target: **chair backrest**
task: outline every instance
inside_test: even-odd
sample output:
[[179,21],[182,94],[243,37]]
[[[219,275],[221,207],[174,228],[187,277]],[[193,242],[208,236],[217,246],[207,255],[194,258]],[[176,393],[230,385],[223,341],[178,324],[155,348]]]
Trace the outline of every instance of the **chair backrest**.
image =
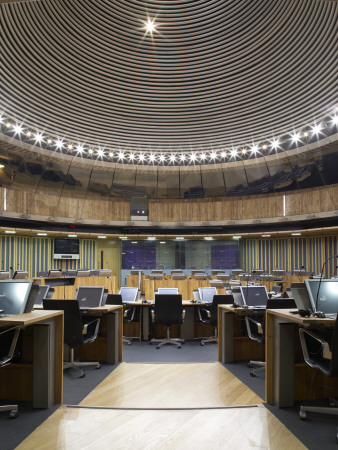
[[330,349],[332,353],[332,358],[330,366],[330,370],[329,375],[332,376],[338,376],[338,316],[337,316],[334,329],[333,328],[332,338],[330,344]]
[[64,342],[72,347],[83,343],[83,337],[82,332],[83,328],[83,324],[79,307],[79,304],[77,300],[63,299],[43,299],[43,308],[47,310],[64,310]]
[[154,322],[169,325],[174,324],[178,324],[182,323],[183,319],[182,294],[174,295],[166,295],[156,294],[155,299],[154,314],[155,312]]
[[119,306],[123,305],[122,296],[121,294],[108,294],[106,300],[106,305],[119,305]]
[[217,294],[215,295],[214,295],[210,310],[210,323],[215,326],[217,325],[218,319],[218,305],[223,304],[233,304],[234,300],[234,298],[232,294]]
[[293,309],[297,308],[296,305],[295,300],[292,298],[270,298],[272,299],[268,299],[266,307],[268,309]]

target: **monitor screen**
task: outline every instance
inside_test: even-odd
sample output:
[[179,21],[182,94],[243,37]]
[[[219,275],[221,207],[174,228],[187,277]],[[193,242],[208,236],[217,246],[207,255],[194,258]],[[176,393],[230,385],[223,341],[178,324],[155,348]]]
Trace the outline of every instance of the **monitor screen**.
[[158,288],[158,294],[165,295],[175,295],[179,294],[179,292],[178,288]]
[[39,285],[39,290],[37,296],[35,300],[35,304],[37,305],[42,304],[43,299],[47,298],[51,298],[52,295],[54,291],[55,290],[48,285]]
[[54,241],[54,253],[63,254],[78,254],[79,252],[79,239],[65,238],[56,238]]
[[198,289],[200,300],[201,302],[206,303],[211,303],[213,300],[214,295],[218,294],[217,293],[217,291],[215,287],[199,287]]
[[[315,311],[320,311],[326,314],[332,314],[338,312],[338,280],[332,279],[322,279],[320,284],[320,282],[320,279],[306,279],[305,284],[308,291],[309,296],[312,308]],[[319,283],[320,285],[318,299],[317,303],[317,295],[318,291]],[[316,308],[316,301],[318,306]]]
[[88,308],[101,307],[104,293],[104,287],[94,287],[82,286],[77,289],[76,298],[79,302],[79,306],[83,309]]
[[240,288],[243,299],[245,305],[253,307],[266,307],[268,296],[267,291],[265,286],[241,286]]
[[61,270],[57,269],[50,269],[48,273],[48,277],[60,277],[62,274]]
[[25,312],[26,305],[32,286],[32,281],[6,281],[0,280],[0,309],[3,310],[6,315],[10,315],[21,314]]
[[16,270],[13,275],[13,279],[24,279],[28,277],[28,272],[26,271]]
[[134,302],[137,300],[138,292],[138,288],[130,287],[122,287],[119,293],[121,294],[123,302],[125,303],[128,302]]

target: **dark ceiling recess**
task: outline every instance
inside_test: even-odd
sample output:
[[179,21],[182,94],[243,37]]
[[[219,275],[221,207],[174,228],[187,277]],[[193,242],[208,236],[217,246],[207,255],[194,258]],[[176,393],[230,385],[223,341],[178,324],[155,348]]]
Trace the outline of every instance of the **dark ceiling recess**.
[[1,218],[0,225],[13,228],[22,229],[31,229],[43,231],[81,233],[94,233],[116,235],[129,235],[137,234],[141,236],[150,234],[157,235],[181,235],[179,234],[192,235],[233,234],[244,233],[259,233],[264,232],[301,230],[317,228],[328,228],[337,226],[337,219],[336,217],[321,219],[311,219],[311,221],[262,224],[238,225],[234,224],[227,226],[199,226],[195,227],[189,226],[151,226],[147,227],[129,226],[99,226],[79,224],[74,225],[32,221],[21,219]]

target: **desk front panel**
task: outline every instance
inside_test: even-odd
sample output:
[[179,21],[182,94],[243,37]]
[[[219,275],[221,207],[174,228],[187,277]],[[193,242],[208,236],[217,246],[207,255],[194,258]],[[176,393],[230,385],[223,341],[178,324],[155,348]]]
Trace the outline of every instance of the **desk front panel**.
[[[98,287],[103,286],[106,290],[107,288],[109,293],[116,293],[118,285],[116,276],[107,277],[95,276],[88,277],[69,277],[74,279],[74,285],[68,286],[69,285],[61,286],[52,286],[55,290],[53,297],[57,299],[73,299],[75,296],[77,288],[81,286],[94,286]],[[55,281],[55,278],[35,278],[34,282],[38,284],[47,285],[51,282]],[[66,276],[64,279],[66,284],[68,279]],[[61,277],[61,282],[63,280]]]
[[338,377],[327,377],[319,371],[310,367],[304,360],[299,337],[299,327],[304,327],[314,329],[321,327],[333,327],[335,322],[331,319],[303,318],[297,314],[292,314],[288,311],[284,310],[267,310],[266,335],[266,359],[267,363],[266,372],[266,399],[267,403],[283,407],[293,406],[295,401],[325,398],[338,395]]
[[[155,291],[159,288],[178,288],[179,292],[182,296],[182,300],[190,300],[194,300],[193,291],[198,289],[200,287],[210,287],[210,283],[209,280],[197,280],[193,279],[181,280],[174,280],[170,279],[154,280],[144,279],[145,299],[149,301],[154,300]],[[225,294],[225,289],[223,288],[221,289],[217,289],[217,294]]]

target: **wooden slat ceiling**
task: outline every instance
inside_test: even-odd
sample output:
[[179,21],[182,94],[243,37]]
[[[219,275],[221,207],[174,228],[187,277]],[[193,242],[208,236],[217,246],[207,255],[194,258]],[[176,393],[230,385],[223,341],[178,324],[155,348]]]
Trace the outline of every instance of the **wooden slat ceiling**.
[[[138,1],[48,0],[1,4],[1,45],[2,82],[0,88],[0,109],[11,117],[51,134],[96,146],[162,152],[197,150],[247,144],[296,129],[325,115],[337,105],[338,5],[333,1],[294,0],[274,1],[261,0],[243,1],[206,0]],[[155,20],[158,31],[146,34],[143,28],[148,16]]]

